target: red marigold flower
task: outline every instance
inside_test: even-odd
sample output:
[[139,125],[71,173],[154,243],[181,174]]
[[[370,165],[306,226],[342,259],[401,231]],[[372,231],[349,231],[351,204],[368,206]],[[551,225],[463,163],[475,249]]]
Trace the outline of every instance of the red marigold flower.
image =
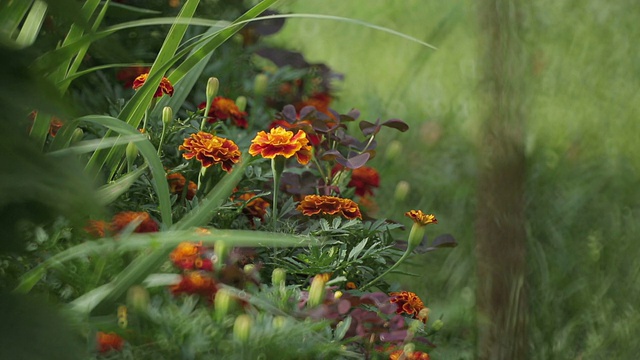
[[[239,109],[234,100],[219,96],[213,99],[209,111],[207,121],[211,123],[221,120],[231,119],[235,126],[246,129],[248,127],[248,123],[246,119],[247,113]],[[202,102],[198,107],[200,109],[206,109],[206,102]]]
[[214,279],[202,271],[193,271],[183,274],[180,283],[171,287],[171,291],[175,296],[181,293],[194,294],[199,294],[206,297],[210,301],[212,301],[218,289],[218,285]]
[[304,215],[309,216],[320,214],[327,215],[334,215],[338,214],[348,219],[362,218],[358,205],[350,199],[345,199],[337,197],[331,196],[306,195],[296,209],[304,214]]
[[405,313],[417,319],[419,314],[425,307],[422,301],[415,293],[406,291],[402,291],[400,292],[394,292],[390,293],[390,302],[398,305],[395,313],[399,314]]
[[[347,186],[355,188],[355,194],[363,197],[367,195],[373,195],[373,188],[379,187],[380,183],[380,179],[379,174],[376,169],[367,166],[363,166],[352,170],[351,175],[351,179]],[[343,165],[337,164],[332,170],[333,175],[334,174],[344,169]]]
[[424,352],[418,351],[414,351],[410,353],[405,354],[403,350],[401,349],[399,350],[393,351],[390,355],[389,359],[392,360],[397,360],[401,359],[401,358],[404,353],[404,359],[409,360],[430,360],[430,358],[429,354]]
[[134,80],[141,74],[150,72],[150,67],[134,66],[132,67],[127,67],[120,70],[116,73],[116,79],[123,84],[124,87],[132,87]]
[[420,210],[412,210],[405,213],[405,216],[409,217],[417,224],[421,226],[425,226],[432,223],[437,225],[438,221],[433,214],[425,214]]
[[279,127],[270,130],[269,134],[263,131],[259,132],[253,140],[248,152],[253,156],[260,154],[262,157],[272,159],[279,155],[289,158],[295,155],[300,164],[307,164],[311,158],[311,147],[308,143],[305,131],[299,130],[296,134]]
[[[256,217],[264,221],[264,217],[266,213],[266,209],[271,205],[267,201],[259,197],[257,197],[246,204],[243,210],[248,215],[252,218]],[[245,193],[237,197],[237,200],[244,202],[249,200],[255,197],[256,193]]]
[[[172,97],[174,90],[172,85],[169,80],[165,77],[163,77],[153,97],[162,97],[163,93],[167,94]],[[134,81],[132,87],[135,91],[136,90],[141,87],[145,82],[149,74],[145,73],[138,76]]]
[[101,220],[89,220],[87,224],[84,229],[88,234],[97,238],[101,238],[106,236],[107,234],[111,232],[111,226],[108,222]]
[[216,136],[212,134],[201,131],[192,135],[188,138],[184,140],[183,144],[179,146],[179,150],[187,150],[182,156],[188,160],[194,158],[201,162],[203,167],[208,167],[214,164],[221,164],[223,170],[230,173],[232,166],[240,160],[240,152],[237,145],[233,141]]
[[50,122],[49,135],[53,137],[55,137],[56,136],[59,129],[63,126],[63,122],[58,118],[56,117],[52,117]]
[[[185,177],[179,173],[173,173],[167,175],[168,185],[169,183],[169,189],[172,194],[178,194],[178,195],[182,194],[186,181]],[[195,196],[197,191],[197,185],[193,181],[189,181],[186,197],[188,200],[192,200]]]
[[111,350],[120,351],[122,350],[124,343],[124,339],[115,333],[111,332],[112,333],[98,332],[97,335],[97,348],[100,353],[105,353],[111,351]]
[[138,212],[124,211],[126,212],[121,212],[113,216],[111,224],[111,229],[115,232],[119,232],[128,226],[131,222],[136,221],[141,221],[134,231],[136,233],[158,232],[159,228],[158,224],[152,219],[148,213],[144,212]]
[[353,282],[347,282],[345,286],[346,289],[349,290],[357,289],[357,285]]
[[182,242],[171,252],[170,257],[171,261],[178,267],[184,269],[189,270],[194,268],[196,260],[198,260],[200,253],[201,249],[201,245],[195,243],[187,242]]
[[297,111],[299,111],[303,108],[307,106],[313,106],[316,110],[334,118],[334,115],[329,111],[329,107],[333,99],[329,93],[325,92],[318,92],[315,93],[305,100],[299,102],[294,105]]

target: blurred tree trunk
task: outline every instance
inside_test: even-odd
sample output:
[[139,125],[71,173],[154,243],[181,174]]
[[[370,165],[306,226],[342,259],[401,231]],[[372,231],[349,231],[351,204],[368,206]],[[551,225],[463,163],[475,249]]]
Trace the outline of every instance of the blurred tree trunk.
[[523,0],[480,0],[478,4],[481,71],[480,96],[482,122],[479,149],[478,209],[476,226],[477,242],[476,254],[477,262],[478,359],[527,359],[527,304],[525,280],[525,268],[526,238],[524,208],[525,161],[523,131],[526,112],[526,81],[529,71],[522,41],[523,31]]

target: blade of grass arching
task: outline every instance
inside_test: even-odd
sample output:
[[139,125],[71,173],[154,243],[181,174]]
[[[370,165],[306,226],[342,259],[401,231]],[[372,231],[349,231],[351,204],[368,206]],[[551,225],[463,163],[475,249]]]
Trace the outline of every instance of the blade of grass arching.
[[107,205],[111,203],[128,190],[139,177],[146,171],[148,166],[146,164],[130,172],[114,181],[99,188],[96,193],[96,197],[101,205]]
[[117,138],[101,139],[88,140],[79,142],[67,148],[46,153],[49,156],[63,156],[72,154],[76,155],[95,151],[99,149],[128,144],[130,142],[136,142],[145,139],[145,137],[138,133],[137,135],[129,136],[122,136]]
[[31,7],[32,1],[24,0],[22,1],[12,1],[2,5],[3,7],[0,11],[0,35],[6,44],[11,44],[14,40],[14,35],[22,21]]
[[16,39],[16,42],[19,48],[23,48],[33,44],[38,35],[46,14],[47,8],[47,3],[41,0],[36,0],[33,4],[28,14]]
[[84,70],[75,72],[71,75],[68,76],[63,80],[57,83],[56,85],[61,86],[67,86],[74,80],[80,77],[91,73],[96,71],[113,68],[141,67],[149,67],[152,63],[117,63],[113,64],[109,64],[92,67]]
[[155,148],[148,139],[141,135],[137,129],[119,119],[107,116],[94,115],[92,116],[85,116],[76,120],[90,122],[104,126],[122,135],[135,135],[139,136],[143,139],[136,142],[136,146],[140,153],[145,159],[149,167],[152,174],[151,182],[157,194],[162,223],[166,227],[172,226],[172,219],[170,197],[169,189],[164,168]]
[[40,112],[41,113],[36,112],[34,118],[29,135],[29,136],[40,149],[44,146],[50,126],[51,116]]
[[[143,117],[145,112],[149,108],[156,90],[166,70],[166,66],[174,56],[183,38],[188,26],[184,24],[174,23],[170,29],[157,56],[146,80],[144,84],[127,103],[118,116],[121,119],[135,128],[137,128]],[[91,158],[88,165],[89,169],[96,169],[105,166],[109,169],[109,173],[113,174],[114,170],[124,153],[124,149],[120,148],[113,148],[107,153],[100,151],[95,152]],[[176,18],[179,19],[189,19],[193,17],[199,0],[187,0]]]

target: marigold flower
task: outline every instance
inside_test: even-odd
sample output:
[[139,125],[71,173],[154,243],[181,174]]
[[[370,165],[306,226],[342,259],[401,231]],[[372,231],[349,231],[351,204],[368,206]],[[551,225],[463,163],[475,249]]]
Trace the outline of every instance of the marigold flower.
[[88,234],[94,237],[99,238],[105,237],[107,234],[111,232],[111,226],[108,222],[101,220],[89,220],[87,224],[84,229]]
[[438,222],[434,215],[430,214],[425,214],[420,210],[412,210],[405,213],[405,216],[409,217],[417,224],[423,226],[433,223],[433,224],[437,224]]
[[111,351],[111,350],[120,351],[122,350],[124,343],[124,339],[115,333],[111,332],[112,333],[98,332],[97,335],[97,348],[100,353],[105,353]]
[[55,137],[60,128],[64,125],[62,121],[58,118],[56,117],[52,117],[50,122],[49,133],[50,137]]
[[296,111],[299,111],[303,108],[307,106],[313,106],[316,110],[334,118],[334,115],[329,111],[329,107],[333,99],[329,93],[325,92],[316,92],[308,98],[295,104]]
[[[379,174],[376,169],[367,166],[363,166],[352,170],[351,175],[351,179],[347,186],[355,188],[355,194],[363,197],[367,195],[373,195],[373,188],[379,187],[380,183],[380,179]],[[333,175],[334,174],[344,169],[343,165],[337,164],[332,170]]]
[[[153,97],[162,97],[163,93],[167,94],[172,97],[174,90],[172,85],[169,80],[165,77],[163,77]],[[138,76],[133,82],[132,89],[136,90],[142,86],[145,83],[149,73],[145,73]]]
[[181,282],[171,287],[171,291],[175,296],[181,293],[194,294],[199,294],[206,297],[209,301],[213,301],[214,296],[218,289],[216,281],[205,273],[201,271],[193,271],[182,274]]
[[141,74],[150,72],[150,67],[136,66],[131,67],[127,67],[120,70],[116,74],[116,79],[123,84],[124,87],[132,87],[134,80]]
[[[214,98],[210,107],[207,120],[210,124],[220,120],[232,119],[234,126],[246,129],[248,127],[248,123],[246,119],[247,113],[239,109],[234,100],[219,96]],[[202,102],[198,107],[200,109],[206,109],[206,102]]]
[[413,318],[418,319],[418,315],[425,307],[422,301],[415,293],[406,291],[399,292],[394,292],[390,293],[390,302],[398,305],[395,313],[400,314],[405,313],[412,316]]
[[406,355],[402,349],[395,351],[391,353],[389,359],[392,360],[399,360],[402,356],[404,354],[404,359],[409,360],[430,360],[430,358],[429,354],[424,352],[418,351],[414,351],[409,354],[408,352]]
[[230,173],[232,166],[240,160],[240,152],[237,145],[232,141],[224,138],[218,137],[212,134],[201,131],[192,135],[188,138],[184,140],[183,144],[179,146],[179,150],[185,150],[183,157],[188,160],[194,158],[201,162],[203,167],[208,167],[214,164],[221,164],[223,170]]
[[348,282],[345,284],[345,288],[348,290],[350,290],[357,289],[357,285],[353,282]]
[[[169,183],[169,189],[172,194],[178,194],[178,195],[182,194],[186,181],[185,177],[179,173],[173,173],[167,175],[168,185]],[[189,181],[186,197],[188,200],[192,200],[195,196],[197,191],[197,185],[194,181]]]
[[152,219],[148,213],[144,212],[138,212],[124,211],[126,212],[121,212],[113,216],[111,226],[112,231],[117,232],[121,231],[128,226],[131,222],[139,220],[141,221],[139,225],[135,228],[134,232],[137,233],[158,232],[159,228],[158,224]]
[[348,219],[362,218],[358,205],[350,199],[345,199],[332,196],[306,195],[296,209],[304,214],[304,215],[309,216],[320,214],[327,215],[334,215],[338,214]]
[[171,261],[178,267],[184,269],[192,269],[195,267],[195,263],[199,256],[200,255],[201,245],[195,243],[187,242],[182,242],[171,252],[170,257]]
[[[257,197],[250,201],[246,204],[243,210],[248,216],[252,218],[256,217],[264,221],[264,217],[266,213],[266,209],[271,205],[267,201],[261,198]],[[244,202],[255,197],[256,193],[245,193],[237,197],[237,200]]]
[[279,155],[289,158],[295,155],[300,164],[307,164],[311,158],[311,147],[304,131],[300,130],[295,134],[280,127],[276,127],[271,129],[269,134],[263,131],[259,132],[253,140],[248,152],[253,156],[260,154],[262,157],[272,159]]

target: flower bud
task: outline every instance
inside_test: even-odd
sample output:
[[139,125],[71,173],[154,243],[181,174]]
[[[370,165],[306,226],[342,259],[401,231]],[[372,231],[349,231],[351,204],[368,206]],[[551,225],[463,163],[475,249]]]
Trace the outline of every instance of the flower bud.
[[136,312],[146,312],[150,301],[150,297],[147,289],[142,286],[138,285],[134,285],[128,289],[127,296],[127,305],[131,308]]
[[261,73],[261,74],[256,75],[255,79],[254,80],[254,91],[255,95],[260,96],[264,95],[267,89],[268,85],[268,80],[269,80],[266,74]]
[[250,316],[246,314],[240,314],[235,320],[233,330],[233,335],[235,339],[241,342],[246,342],[249,338],[251,330],[252,324],[252,320]]
[[126,148],[126,159],[129,166],[131,167],[136,159],[138,155],[138,150],[134,142],[129,142],[129,143]]
[[286,317],[282,316],[275,316],[273,319],[273,327],[277,329],[280,329],[284,327],[286,323],[287,320]]
[[408,343],[404,345],[403,352],[405,354],[406,358],[410,358],[412,353],[415,351],[415,345],[412,343]]
[[210,77],[207,82],[206,91],[207,104],[208,103],[210,103],[213,98],[217,95],[219,87],[219,80],[215,77]]
[[165,126],[170,124],[173,119],[173,112],[171,107],[167,106],[163,108],[162,115],[162,119],[163,123]]
[[426,307],[422,309],[421,309],[417,315],[418,320],[422,321],[422,323],[426,323],[429,319],[430,309]]
[[410,189],[410,184],[406,181],[402,180],[397,183],[395,190],[394,197],[396,202],[403,202],[407,197],[409,193]]
[[235,303],[234,299],[231,293],[227,290],[223,288],[218,290],[215,295],[214,304],[215,317],[217,321],[221,322],[228,313],[232,310]]
[[80,128],[76,128],[73,132],[72,134],[70,143],[73,144],[77,143],[78,142],[83,139],[84,134],[82,129]]
[[251,274],[255,269],[255,265],[253,264],[247,264],[243,267],[243,271],[246,273],[244,274]]
[[407,252],[410,252],[422,243],[422,241],[426,232],[426,227],[421,225],[418,223],[413,223],[412,227],[410,231],[408,242]]
[[214,243],[214,249],[217,259],[216,263],[215,264],[216,269],[220,269],[226,262],[226,260],[231,249],[229,245],[224,241],[220,240],[219,240]]
[[242,96],[240,96],[236,98],[235,103],[239,110],[241,111],[245,111],[247,105],[247,101],[246,97]]
[[118,324],[122,329],[126,329],[128,325],[127,307],[123,305],[120,305],[117,310]]
[[325,298],[326,291],[325,287],[326,281],[323,275],[320,274],[315,276],[311,284],[309,292],[309,296],[307,304],[311,309],[323,303]]
[[286,270],[281,268],[277,268],[273,270],[272,275],[272,285],[275,286],[284,286],[286,279]]
[[387,146],[387,148],[385,154],[385,159],[388,161],[392,161],[394,160],[401,154],[402,150],[402,144],[400,141],[396,140],[392,140]]
[[336,299],[340,299],[343,296],[343,292],[338,290],[338,292],[337,290],[334,294],[334,298]]
[[439,331],[444,325],[443,321],[439,319],[435,321],[434,322],[432,325],[432,329],[435,331]]

